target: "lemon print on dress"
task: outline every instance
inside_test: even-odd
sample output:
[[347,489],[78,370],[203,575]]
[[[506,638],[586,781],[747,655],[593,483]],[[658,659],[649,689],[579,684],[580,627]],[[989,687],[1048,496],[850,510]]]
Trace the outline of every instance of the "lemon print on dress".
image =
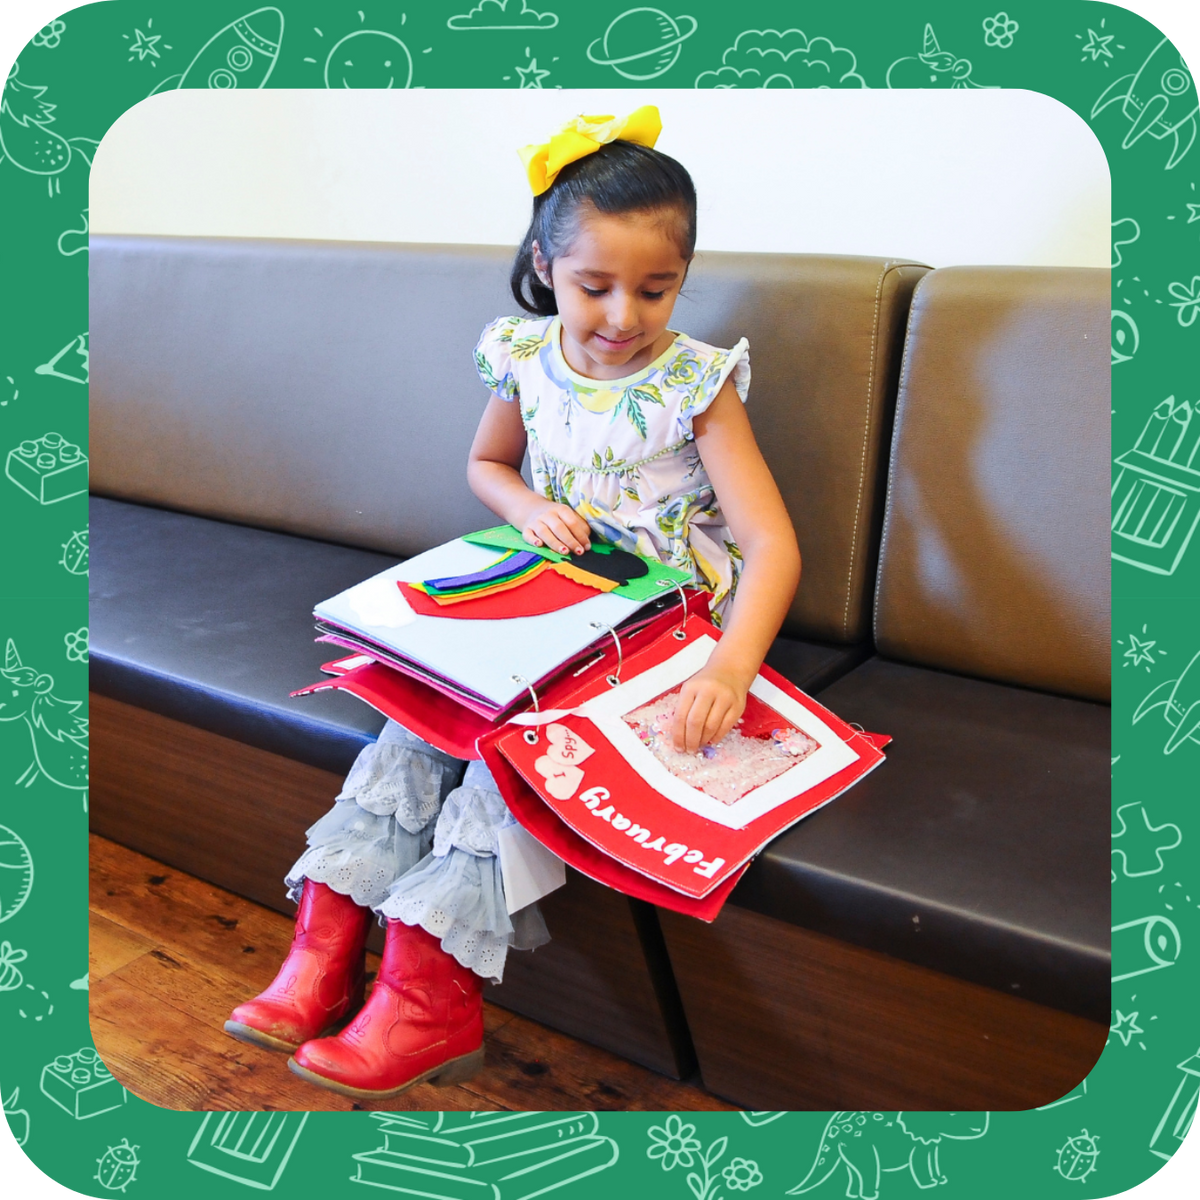
[[623,390],[609,389],[589,389],[579,388],[577,393],[579,402],[585,410],[595,413],[604,413],[609,412],[619,404],[622,398]]

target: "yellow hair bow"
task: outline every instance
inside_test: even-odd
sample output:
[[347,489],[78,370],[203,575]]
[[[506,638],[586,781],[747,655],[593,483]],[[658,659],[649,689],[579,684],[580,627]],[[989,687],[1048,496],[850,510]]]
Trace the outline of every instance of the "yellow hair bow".
[[625,140],[649,147],[654,146],[662,127],[658,109],[651,104],[635,110],[623,119],[610,116],[578,116],[569,121],[553,134],[548,143],[528,145],[518,151],[527,172],[533,194],[537,196],[549,189],[562,169],[567,165],[597,151],[601,146],[616,140]]

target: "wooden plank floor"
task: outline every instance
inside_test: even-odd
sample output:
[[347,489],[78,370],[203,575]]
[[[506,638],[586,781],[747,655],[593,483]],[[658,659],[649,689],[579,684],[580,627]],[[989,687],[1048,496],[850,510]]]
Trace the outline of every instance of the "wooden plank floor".
[[[221,1028],[232,1006],[260,992],[271,980],[290,943],[294,923],[287,918],[95,835],[90,838],[90,1021],[97,1050],[119,1080],[140,1098],[173,1109],[347,1111],[352,1109],[409,1110],[730,1110],[732,1106],[687,1083],[679,1083],[488,1003],[484,1007],[487,1066],[474,1080],[447,1089],[421,1084],[386,1102],[360,1104],[307,1083],[287,1070],[286,1057],[234,1040]],[[378,966],[378,955],[368,955],[369,980]]]

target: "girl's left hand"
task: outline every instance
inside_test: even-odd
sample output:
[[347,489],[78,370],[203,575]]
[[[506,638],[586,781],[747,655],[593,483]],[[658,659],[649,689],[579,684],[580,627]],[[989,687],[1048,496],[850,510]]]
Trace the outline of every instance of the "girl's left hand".
[[736,674],[710,664],[691,677],[682,686],[672,728],[672,737],[675,749],[681,752],[696,753],[705,745],[717,742],[731,731],[745,710],[747,689]]

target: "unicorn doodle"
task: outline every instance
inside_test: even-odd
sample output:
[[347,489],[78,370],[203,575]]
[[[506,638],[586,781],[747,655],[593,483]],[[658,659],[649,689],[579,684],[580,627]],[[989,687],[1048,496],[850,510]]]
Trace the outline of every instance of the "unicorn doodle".
[[986,88],[970,78],[972,67],[971,62],[941,49],[931,24],[926,24],[923,39],[923,50],[920,55],[901,58],[892,63],[886,75],[886,86],[891,89],[916,88]]
[[53,694],[54,679],[22,664],[12,638],[7,641],[4,669],[0,670],[0,695],[7,695],[0,703],[0,722],[24,719],[31,735],[33,759],[15,783],[28,787],[43,776],[55,785],[82,793],[85,813],[87,809],[88,766],[88,720],[75,714],[83,702],[62,700]]
[[1196,86],[1179,52],[1164,38],[1154,49],[1137,72],[1117,79],[1096,101],[1091,112],[1093,120],[1104,108],[1119,101],[1124,115],[1132,123],[1122,142],[1122,149],[1128,149],[1147,133],[1159,140],[1174,136],[1174,144],[1165,169],[1170,170],[1186,155],[1196,137],[1198,108]]

